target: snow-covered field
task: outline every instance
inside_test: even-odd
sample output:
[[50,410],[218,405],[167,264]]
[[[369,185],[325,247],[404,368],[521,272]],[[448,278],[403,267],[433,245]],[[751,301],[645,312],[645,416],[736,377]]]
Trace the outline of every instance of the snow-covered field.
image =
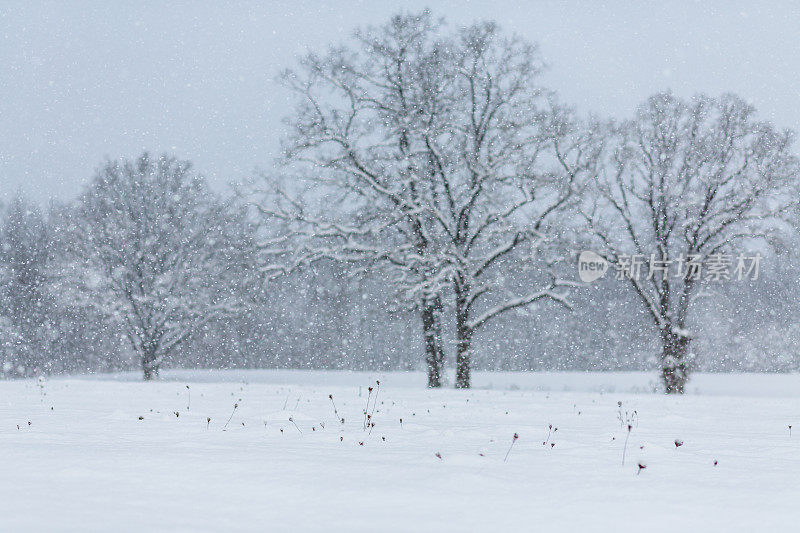
[[[652,394],[655,375],[640,373],[477,373],[473,391],[425,390],[423,374],[278,371],[167,371],[159,383],[136,383],[137,374],[0,382],[0,531],[727,531],[796,531],[800,524],[800,375],[697,375],[684,398]],[[365,431],[363,412],[368,403],[374,427]],[[623,464],[628,419],[632,425]],[[520,436],[504,461],[515,432]]]

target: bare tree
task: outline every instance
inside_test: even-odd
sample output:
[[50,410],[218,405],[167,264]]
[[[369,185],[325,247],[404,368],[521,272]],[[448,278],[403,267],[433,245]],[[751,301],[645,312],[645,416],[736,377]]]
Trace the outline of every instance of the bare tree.
[[569,113],[552,102],[552,96],[537,85],[541,64],[536,47],[519,39],[503,37],[493,23],[480,23],[446,35],[429,13],[394,16],[386,25],[357,33],[354,47],[333,49],[325,56],[308,55],[298,71],[285,72],[282,80],[301,97],[295,114],[287,120],[292,130],[286,144],[287,159],[310,191],[300,203],[292,192],[278,187],[270,202],[259,204],[263,214],[283,221],[299,239],[297,262],[325,258],[361,264],[366,261],[394,271],[399,293],[420,309],[431,386],[439,386],[443,359],[439,316],[445,309],[443,297],[453,294],[457,342],[457,388],[470,386],[470,347],[475,332],[499,315],[543,299],[565,302],[564,283],[553,279],[527,294],[505,295],[496,282],[501,261],[527,269],[534,263],[527,257],[543,244],[547,220],[570,205],[593,159],[588,139],[577,134]]
[[600,254],[617,267],[643,303],[657,330],[661,346],[661,375],[667,393],[682,393],[690,371],[689,348],[692,337],[689,326],[689,312],[699,287],[710,278],[702,269],[703,260],[719,258],[738,242],[763,236],[768,224],[784,213],[795,199],[790,189],[797,176],[797,161],[790,151],[793,136],[790,131],[777,131],[771,124],[755,120],[753,107],[731,94],[716,98],[700,96],[685,101],[667,92],[653,96],[637,110],[635,118],[609,128],[610,145],[596,183],[582,211],[588,230],[595,238]]
[[207,191],[204,181],[192,172],[189,163],[166,156],[154,158],[145,153],[134,161],[110,162],[100,169],[70,215],[68,228],[69,250],[75,260],[76,284],[83,298],[105,314],[109,320],[120,324],[135,353],[140,357],[145,381],[156,378],[162,362],[179,345],[200,331],[210,321],[235,311],[239,303],[239,290],[244,289],[247,278],[242,275],[253,258],[247,256],[247,242],[239,238],[246,224],[243,218]]
[[543,271],[549,279],[528,292],[510,295],[502,280],[515,271],[542,269],[542,262],[549,260],[551,239],[559,233],[558,218],[573,204],[587,177],[594,171],[599,145],[594,138],[579,129],[571,112],[555,103],[552,95],[537,86],[541,63],[535,46],[517,38],[505,38],[493,23],[480,23],[459,31],[455,40],[447,121],[440,130],[422,132],[425,151],[440,198],[426,207],[432,212],[441,239],[446,242],[444,268],[453,291],[456,332],[456,388],[470,387],[471,351],[473,337],[482,327],[503,314],[548,299],[569,306],[565,289],[572,284]]
[[[286,162],[300,167],[310,192],[301,204],[282,188],[258,206],[264,216],[285,222],[295,248],[293,266],[327,258],[362,270],[370,265],[394,271],[400,299],[420,311],[430,388],[440,386],[444,357],[440,320],[442,301],[437,288],[425,283],[435,276],[434,243],[428,230],[430,214],[420,210],[419,197],[429,193],[430,186],[415,173],[414,133],[426,118],[434,121],[439,112],[436,101],[446,51],[436,37],[439,25],[427,12],[416,16],[396,16],[385,26],[358,33],[354,49],[333,49],[324,57],[309,55],[297,70],[283,73],[282,81],[300,96],[295,114],[288,121],[292,130],[285,144]],[[264,245],[268,252],[284,249],[280,236]]]

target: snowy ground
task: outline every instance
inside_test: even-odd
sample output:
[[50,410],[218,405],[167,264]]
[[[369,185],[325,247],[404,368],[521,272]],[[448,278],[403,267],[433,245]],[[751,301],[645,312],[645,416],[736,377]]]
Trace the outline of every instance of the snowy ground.
[[[474,391],[426,390],[422,374],[276,371],[168,372],[159,383],[134,382],[135,374],[38,381],[0,382],[0,531],[549,531],[795,531],[800,521],[800,375],[699,375],[693,381],[688,396],[677,398],[651,394],[654,375],[634,373],[594,374],[478,374]],[[363,430],[363,413],[376,379],[381,381],[371,432]],[[626,414],[632,425],[624,467],[622,458],[627,429]],[[328,395],[332,395],[344,424],[338,422]],[[520,436],[504,463],[514,432]],[[798,424],[790,438],[789,425]]]

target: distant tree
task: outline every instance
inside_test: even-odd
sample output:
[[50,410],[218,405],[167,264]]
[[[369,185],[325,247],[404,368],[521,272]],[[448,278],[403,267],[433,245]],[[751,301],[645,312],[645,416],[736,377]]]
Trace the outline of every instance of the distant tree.
[[[624,276],[646,309],[658,333],[661,346],[660,365],[666,393],[683,393],[690,372],[689,349],[693,334],[689,322],[691,305],[708,273],[701,270],[704,261],[735,252],[735,244],[763,237],[771,222],[778,220],[797,199],[793,188],[798,176],[797,160],[791,151],[793,136],[791,131],[778,131],[769,123],[756,120],[754,108],[732,94],[716,98],[701,96],[686,100],[667,93],[656,94],[639,107],[634,118],[607,129],[609,147],[597,180],[588,192],[582,215],[601,255],[628,275]],[[634,266],[635,256],[644,264]]]
[[[547,244],[547,223],[574,200],[592,160],[587,138],[578,134],[569,113],[555,104],[550,94],[538,86],[541,63],[535,46],[516,38],[505,38],[493,23],[479,23],[445,35],[441,23],[425,13],[394,16],[386,25],[357,32],[354,46],[333,48],[326,56],[309,55],[298,70],[284,73],[283,81],[300,96],[298,106],[288,122],[292,129],[286,143],[287,162],[302,175],[301,184],[310,188],[306,203],[294,199],[289,191],[278,191],[261,213],[283,221],[298,240],[299,260],[331,259],[365,268],[364,263],[388,270],[400,296],[419,310],[425,343],[429,387],[440,386],[444,356],[440,316],[445,309],[455,310],[457,387],[469,387],[472,338],[481,327],[501,314],[546,299],[564,302],[563,283],[555,278],[519,295],[507,293],[500,282],[504,275],[497,267],[527,269],[535,267],[531,256]],[[449,308],[443,304],[446,295],[454,297]]]
[[52,292],[51,257],[51,234],[47,221],[37,207],[21,197],[16,197],[8,207],[0,229],[0,321],[6,326],[0,325],[0,342],[5,361],[0,361],[6,368],[5,373],[27,376],[47,371],[50,365],[52,324],[55,301]]
[[120,325],[134,351],[140,359],[145,380],[155,379],[162,363],[178,345],[200,332],[208,322],[233,313],[241,306],[242,292],[248,288],[247,272],[254,259],[249,253],[250,245],[244,213],[218,200],[206,187],[204,180],[191,171],[190,164],[165,155],[155,158],[146,153],[135,160],[108,163],[99,170],[68,219],[68,251],[75,261],[76,287],[87,302],[104,313],[109,321]]
[[19,364],[16,359],[17,354],[15,349],[18,343],[21,339],[21,336],[9,317],[5,316],[0,316],[0,376],[4,377],[11,376],[24,375],[25,367]]

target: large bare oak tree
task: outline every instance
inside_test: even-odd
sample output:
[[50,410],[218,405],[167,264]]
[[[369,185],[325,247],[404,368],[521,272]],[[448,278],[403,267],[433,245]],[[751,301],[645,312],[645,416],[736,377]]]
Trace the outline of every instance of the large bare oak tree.
[[[572,204],[597,158],[592,138],[580,134],[569,111],[556,104],[551,94],[538,84],[542,63],[535,45],[502,34],[494,23],[481,23],[449,32],[427,12],[394,16],[386,25],[357,32],[354,45],[332,48],[325,56],[309,55],[296,70],[285,72],[282,81],[298,95],[298,106],[287,120],[291,133],[286,141],[286,162],[297,182],[275,184],[271,202],[259,204],[262,213],[285,223],[293,235],[299,262],[324,258],[353,263],[364,262],[393,271],[399,293],[420,311],[430,386],[440,386],[443,357],[440,314],[452,309],[456,328],[456,387],[470,387],[472,341],[477,331],[501,314],[547,299],[566,303],[565,283],[545,275],[542,284],[523,294],[508,294],[500,280],[510,270],[534,269],[536,254],[548,243],[548,221]],[[292,193],[304,189],[303,201]]]
[[793,135],[788,131],[777,131],[771,124],[756,119],[753,107],[736,96],[679,98],[669,93],[655,94],[637,109],[635,117],[598,133],[607,137],[608,148],[597,180],[587,194],[582,214],[601,255],[627,274],[623,277],[644,305],[656,329],[661,347],[660,359],[662,380],[667,393],[683,393],[691,368],[688,359],[691,338],[690,308],[700,286],[710,280],[707,272],[702,271],[704,263],[738,251],[735,244],[760,237],[796,200],[793,185],[798,176],[797,160],[791,151]]

